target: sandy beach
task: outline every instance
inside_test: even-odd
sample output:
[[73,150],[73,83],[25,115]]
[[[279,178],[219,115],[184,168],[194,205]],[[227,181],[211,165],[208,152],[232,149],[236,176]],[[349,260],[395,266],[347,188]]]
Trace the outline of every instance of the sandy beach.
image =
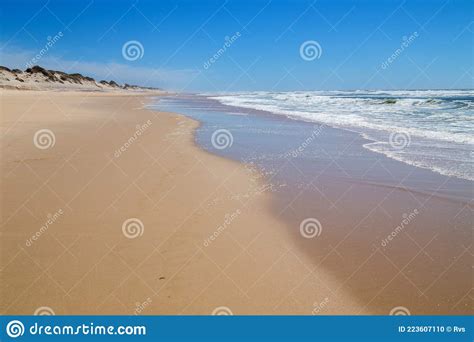
[[474,285],[474,97],[472,47],[473,0],[310,1],[114,1],[30,1],[4,0],[0,6],[2,15],[0,42],[0,340],[30,341],[50,335],[102,341],[122,338],[158,341],[426,341],[473,341]]
[[198,123],[180,115],[143,109],[148,96],[123,92],[111,93],[1,90],[1,223],[2,250],[0,264],[1,314],[32,314],[39,310],[50,310],[57,314],[206,314],[231,312],[235,314],[371,314],[355,296],[342,290],[337,297],[331,296],[332,289],[339,288],[339,281],[322,268],[315,269],[311,258],[292,237],[285,224],[272,213],[272,195],[261,173],[242,164],[207,153],[195,145],[193,135]]
[[[336,279],[336,287],[328,287],[327,298],[314,304],[318,314],[332,312],[334,300],[348,291],[362,304],[351,314],[362,314],[367,311],[380,315],[396,312],[410,313],[414,315],[437,315],[468,314],[472,312],[472,282],[470,277],[472,252],[472,181],[443,175],[393,159],[363,147],[371,142],[358,133],[312,122],[296,120],[269,112],[223,105],[214,99],[201,96],[175,95],[161,98],[151,107],[158,110],[180,112],[200,121],[201,125],[196,132],[196,140],[200,147],[210,152],[238,162],[249,163],[261,170],[270,186],[273,216],[286,223],[286,228],[296,245],[310,257],[313,271],[295,285],[281,301],[295,298],[304,304],[305,288],[319,282],[318,275],[329,274]],[[233,145],[219,151],[210,142],[214,133],[224,128],[232,133]]]

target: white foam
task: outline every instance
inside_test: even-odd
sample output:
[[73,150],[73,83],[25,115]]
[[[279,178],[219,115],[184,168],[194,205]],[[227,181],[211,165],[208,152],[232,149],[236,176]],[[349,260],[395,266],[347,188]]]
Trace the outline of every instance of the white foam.
[[[472,158],[468,152],[474,147],[474,90],[403,90],[391,91],[381,90],[373,91],[357,90],[353,91],[272,92],[225,93],[209,96],[226,105],[266,111],[298,119],[323,123],[336,127],[345,128],[367,134],[377,141],[387,145],[367,144],[367,148],[404,162],[421,167],[428,168],[443,174],[472,180]],[[391,132],[402,132],[409,135],[415,145],[429,147],[434,151],[423,150],[426,158],[420,158],[417,148],[408,146],[402,153],[386,144]],[[452,156],[461,150],[465,151],[463,160],[457,160]],[[449,151],[449,155],[443,155],[444,151]]]

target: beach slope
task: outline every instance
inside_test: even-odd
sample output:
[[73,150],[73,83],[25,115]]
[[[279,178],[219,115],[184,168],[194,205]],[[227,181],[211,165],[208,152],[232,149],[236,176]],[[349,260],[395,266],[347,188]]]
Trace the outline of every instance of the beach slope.
[[[338,285],[335,280],[313,265],[306,254],[297,249],[285,226],[269,211],[272,188],[256,170],[205,152],[194,145],[193,132],[199,123],[176,114],[150,111],[144,108],[148,97],[139,94],[117,93],[1,90],[1,206],[0,313],[5,314],[29,314],[52,311],[56,314],[196,314],[343,314],[359,312],[362,305],[342,291],[335,297],[330,294]],[[309,286],[297,287],[304,278]]]

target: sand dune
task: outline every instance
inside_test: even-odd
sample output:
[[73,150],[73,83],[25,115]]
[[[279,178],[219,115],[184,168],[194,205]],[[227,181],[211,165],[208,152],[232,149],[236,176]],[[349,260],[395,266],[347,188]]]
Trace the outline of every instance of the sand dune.
[[23,71],[19,69],[10,69],[0,65],[0,88],[23,90],[45,90],[68,91],[113,91],[117,92],[121,91],[134,92],[157,92],[161,89],[125,84],[121,85],[113,80],[108,81],[104,80],[97,81],[94,78],[77,73],[67,73],[62,71],[50,70],[38,66],[34,66]]

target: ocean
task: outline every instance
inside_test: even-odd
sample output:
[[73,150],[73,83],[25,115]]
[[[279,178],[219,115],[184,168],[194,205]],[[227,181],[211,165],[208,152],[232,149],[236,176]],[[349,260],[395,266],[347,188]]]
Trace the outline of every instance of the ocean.
[[309,91],[287,92],[250,92],[211,94],[203,94],[221,103],[230,106],[264,111],[294,119],[324,124],[357,132],[371,142],[364,144],[365,148],[411,165],[431,170],[440,174],[474,181],[473,155],[474,137],[474,90],[400,90],[394,91],[376,90],[372,91],[356,90],[354,91]]

